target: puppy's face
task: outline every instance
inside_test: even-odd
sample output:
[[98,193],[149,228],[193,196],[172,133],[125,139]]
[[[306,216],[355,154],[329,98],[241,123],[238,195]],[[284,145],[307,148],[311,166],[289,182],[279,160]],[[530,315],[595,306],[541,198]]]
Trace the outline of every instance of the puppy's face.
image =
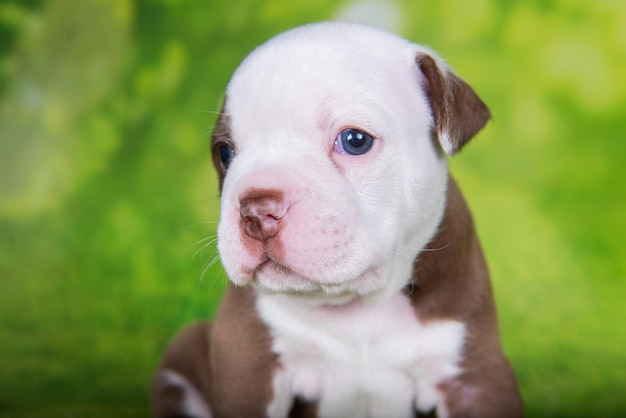
[[[383,295],[400,289],[410,276],[413,260],[434,234],[444,209],[447,169],[441,146],[433,139],[437,124],[433,100],[438,91],[427,90],[429,81],[418,63],[418,56],[428,56],[428,51],[387,33],[354,25],[327,23],[303,27],[281,35],[254,51],[239,67],[228,86],[224,108],[214,133],[212,148],[222,187],[221,216],[218,232],[221,260],[231,280],[238,285],[252,284],[262,291],[297,295],[327,303],[338,303],[360,295]],[[435,58],[428,61],[438,71]]]

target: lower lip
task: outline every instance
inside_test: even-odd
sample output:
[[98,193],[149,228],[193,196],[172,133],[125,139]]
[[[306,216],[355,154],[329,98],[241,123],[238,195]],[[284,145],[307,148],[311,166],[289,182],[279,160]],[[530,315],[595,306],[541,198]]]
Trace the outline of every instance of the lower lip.
[[322,283],[305,277],[294,271],[290,268],[270,260],[266,260],[256,268],[252,278],[260,287],[272,292],[281,293],[286,293],[307,294],[312,293],[334,297],[345,293],[354,294],[359,292],[355,289],[364,289],[372,287],[372,282],[377,276],[372,269],[363,273],[356,279],[338,283]]

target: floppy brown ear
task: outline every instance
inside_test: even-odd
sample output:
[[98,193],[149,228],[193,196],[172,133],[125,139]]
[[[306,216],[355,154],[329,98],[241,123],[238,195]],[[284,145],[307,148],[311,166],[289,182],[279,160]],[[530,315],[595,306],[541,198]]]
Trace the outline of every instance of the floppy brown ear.
[[416,58],[416,62],[419,68],[425,76],[426,82],[423,87],[430,103],[434,118],[439,142],[448,155],[454,155],[478,132],[482,129],[491,117],[490,112],[485,104],[477,95],[470,86],[448,69],[441,69],[433,57],[426,54],[419,54]]

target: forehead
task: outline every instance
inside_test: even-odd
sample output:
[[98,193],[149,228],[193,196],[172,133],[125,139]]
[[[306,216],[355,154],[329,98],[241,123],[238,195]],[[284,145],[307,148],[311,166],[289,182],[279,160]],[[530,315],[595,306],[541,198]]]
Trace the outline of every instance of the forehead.
[[371,111],[383,107],[403,107],[419,87],[417,67],[414,63],[416,47],[406,41],[388,33],[355,25],[337,24],[328,23],[302,27],[282,34],[258,48],[244,60],[233,76],[227,90],[228,100],[227,107],[230,115],[237,124],[251,122],[258,130],[278,116],[283,124],[292,121],[302,126],[302,120],[308,118],[311,124],[330,117],[335,112],[347,109],[358,113],[359,109]]
[[258,77],[262,72],[265,76],[275,74],[288,77],[282,81],[301,77],[309,79],[327,79],[329,75],[348,74],[365,76],[369,74],[374,75],[379,72],[407,63],[405,58],[412,58],[406,54],[412,45],[405,40],[394,35],[374,29],[356,25],[327,23],[300,27],[284,33],[272,39],[259,47],[250,54],[234,74],[232,84],[238,83],[240,79],[248,81],[250,77]]

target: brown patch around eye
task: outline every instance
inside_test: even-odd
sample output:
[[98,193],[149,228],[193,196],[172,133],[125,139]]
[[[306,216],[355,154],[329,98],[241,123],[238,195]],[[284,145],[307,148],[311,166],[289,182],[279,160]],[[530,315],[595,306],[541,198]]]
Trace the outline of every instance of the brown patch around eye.
[[225,175],[226,175],[227,167],[222,160],[220,152],[224,152],[223,147],[228,146],[234,150],[234,144],[232,143],[230,118],[224,111],[224,107],[223,107],[212,134],[211,149],[212,153],[213,163],[218,174],[219,186],[220,193],[221,192]]

